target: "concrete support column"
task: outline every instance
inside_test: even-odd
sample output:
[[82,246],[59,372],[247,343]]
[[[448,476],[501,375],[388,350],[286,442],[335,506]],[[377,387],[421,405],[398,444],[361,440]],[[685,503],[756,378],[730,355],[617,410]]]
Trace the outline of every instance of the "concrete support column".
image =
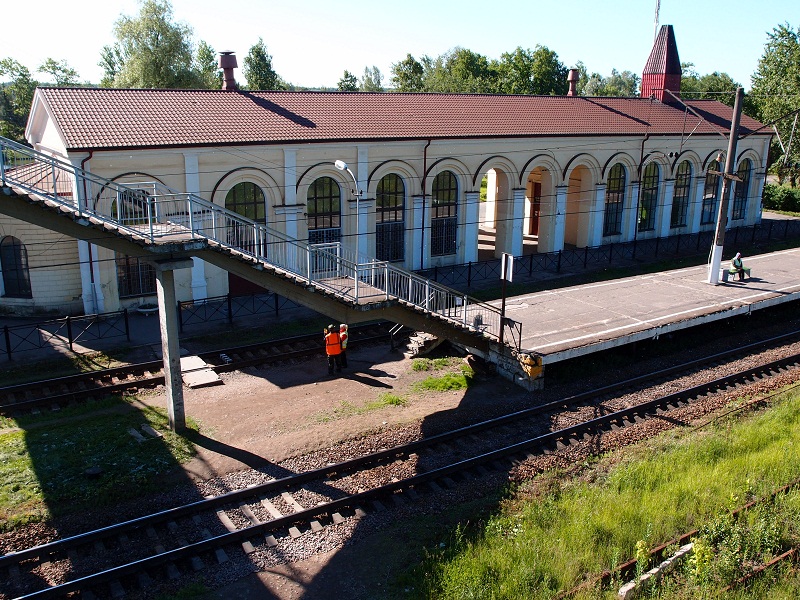
[[292,149],[284,149],[284,184],[283,188],[284,196],[284,205],[291,206],[297,204],[297,188],[296,159],[296,150]]
[[670,231],[672,207],[674,196],[674,190],[675,188],[673,179],[667,179],[664,183],[664,199],[662,203],[662,207],[660,225],[658,222],[656,225],[659,237],[666,237],[670,235]]
[[465,242],[463,262],[473,262],[478,260],[478,247],[480,196],[480,192],[467,192],[465,195],[465,213],[464,236],[463,238]]
[[423,196],[420,195],[416,196],[412,196],[413,216],[412,230],[411,251],[410,256],[411,262],[408,266],[410,270],[415,270],[427,268],[428,264],[428,257],[425,248],[425,236],[423,214],[425,210]]
[[97,314],[105,312],[104,297],[100,283],[99,269],[97,259],[97,247],[83,240],[77,240],[79,257],[83,307],[85,314]]
[[192,268],[192,261],[188,258],[159,262],[155,264],[156,275],[159,323],[162,343],[163,364],[167,397],[167,409],[170,428],[174,431],[181,432],[186,428],[181,372],[177,309],[174,276],[174,270],[182,268]]
[[513,188],[512,193],[513,203],[511,213],[512,220],[510,224],[510,253],[514,256],[522,256],[524,245],[523,230],[525,213],[526,197],[526,188]]
[[556,186],[556,211],[554,217],[553,242],[552,247],[547,251],[556,252],[564,249],[567,201],[568,186]]
[[632,182],[630,188],[630,199],[628,205],[628,209],[623,212],[623,241],[634,240],[637,236],[637,232],[639,217],[640,199],[640,182]]
[[606,184],[601,183],[596,185],[595,196],[591,210],[589,237],[587,241],[587,246],[594,247],[602,245],[603,229],[605,214]]

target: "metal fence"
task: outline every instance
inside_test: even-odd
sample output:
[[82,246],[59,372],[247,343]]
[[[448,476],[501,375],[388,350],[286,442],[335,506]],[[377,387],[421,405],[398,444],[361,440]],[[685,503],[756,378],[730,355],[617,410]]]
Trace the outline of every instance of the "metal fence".
[[[525,255],[514,259],[514,281],[531,281],[566,272],[574,272],[613,266],[624,266],[635,262],[650,262],[672,258],[699,256],[709,253],[716,232],[707,231],[698,233],[610,244],[596,247],[568,248],[558,252]],[[725,244],[732,251],[752,251],[766,243],[800,239],[800,219],[766,219],[760,224],[733,228],[726,231]],[[499,281],[501,258],[416,271],[421,275],[441,284],[458,289],[468,289]]]
[[130,342],[130,329],[127,309],[115,312],[80,316],[70,316],[34,323],[9,326],[3,326],[3,345],[2,352],[7,360],[12,360],[14,355],[48,348],[59,347],[73,350],[76,343],[85,343],[103,339],[124,337]]
[[187,328],[211,322],[224,321],[231,324],[238,320],[270,315],[278,316],[282,310],[305,309],[305,307],[275,293],[267,292],[241,296],[226,295],[198,300],[177,302],[179,326],[181,333]]

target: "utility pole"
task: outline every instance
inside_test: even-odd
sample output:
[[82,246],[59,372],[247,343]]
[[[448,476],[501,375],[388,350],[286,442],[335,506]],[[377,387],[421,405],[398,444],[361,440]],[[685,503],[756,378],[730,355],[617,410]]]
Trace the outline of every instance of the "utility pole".
[[722,196],[720,201],[717,219],[715,240],[712,249],[711,261],[708,274],[708,284],[719,284],[720,268],[727,222],[727,216],[731,181],[739,180],[734,173],[738,133],[742,107],[743,87],[737,87],[728,147],[724,172],[721,174],[723,177]]

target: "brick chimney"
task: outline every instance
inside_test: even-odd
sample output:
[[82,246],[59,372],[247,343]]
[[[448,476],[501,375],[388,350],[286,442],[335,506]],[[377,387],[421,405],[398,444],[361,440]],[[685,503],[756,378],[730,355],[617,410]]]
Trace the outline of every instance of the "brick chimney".
[[238,88],[232,70],[238,67],[236,57],[233,51],[221,51],[219,58],[218,65],[223,71],[223,83],[222,88],[223,90],[234,91]]
[[578,69],[570,69],[569,71],[567,80],[569,84],[569,88],[566,96],[577,96],[577,84],[579,80],[579,73]]
[[641,95],[644,98],[652,96],[664,103],[675,102],[675,98],[663,90],[668,90],[680,98],[681,76],[681,67],[672,25],[662,25],[642,74]]

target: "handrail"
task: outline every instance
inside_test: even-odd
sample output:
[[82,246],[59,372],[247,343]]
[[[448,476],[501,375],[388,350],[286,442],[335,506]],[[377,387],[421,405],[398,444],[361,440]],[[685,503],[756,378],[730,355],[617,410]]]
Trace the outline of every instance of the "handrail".
[[395,300],[436,315],[456,326],[499,339],[501,323],[500,309],[384,261],[361,255],[337,242],[305,244],[281,232],[247,218],[193,194],[175,191],[158,182],[117,183],[0,136],[0,178],[3,186],[19,188],[29,195],[70,208],[78,215],[113,225],[116,229],[150,244],[166,239],[201,238],[216,246],[229,249],[279,270],[357,304]]

